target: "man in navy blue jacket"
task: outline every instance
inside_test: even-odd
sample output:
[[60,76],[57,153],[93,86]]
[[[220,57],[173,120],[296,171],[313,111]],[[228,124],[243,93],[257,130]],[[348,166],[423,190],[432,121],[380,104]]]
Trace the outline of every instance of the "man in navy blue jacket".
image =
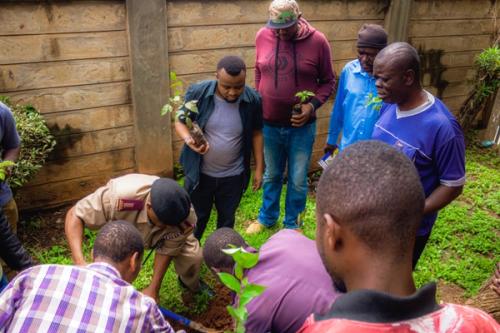
[[255,90],[245,85],[246,75],[246,65],[241,58],[234,56],[226,56],[220,60],[217,66],[216,80],[204,81],[190,86],[185,96],[185,102],[197,100],[198,112],[196,121],[202,129],[207,140],[206,144],[196,145],[186,125],[177,119],[175,126],[177,133],[185,142],[180,159],[185,175],[185,188],[189,193],[198,218],[195,234],[196,238],[201,239],[210,216],[211,209],[214,203],[217,211],[217,228],[234,226],[236,210],[250,179],[250,163],[252,150],[254,155],[255,169],[253,189],[257,190],[261,187],[263,171],[263,157],[262,114],[261,98]]

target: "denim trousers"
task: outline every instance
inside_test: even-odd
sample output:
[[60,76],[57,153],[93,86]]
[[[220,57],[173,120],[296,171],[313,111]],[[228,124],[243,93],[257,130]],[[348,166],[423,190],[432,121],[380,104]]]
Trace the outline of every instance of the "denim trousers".
[[258,219],[260,223],[268,227],[273,226],[280,217],[280,198],[283,184],[284,172],[287,166],[287,190],[285,204],[285,216],[283,222],[285,228],[298,229],[303,221],[299,221],[299,215],[305,208],[308,189],[307,182],[307,174],[315,138],[316,126],[315,122],[297,128],[293,127],[279,127],[264,125],[263,131],[264,143],[264,153],[266,168],[263,180],[263,203],[259,213]]
[[197,222],[194,235],[200,241],[208,222],[214,204],[217,211],[217,229],[224,227],[234,228],[235,219],[235,212],[241,200],[244,190],[244,173],[239,175],[226,177],[212,177],[205,174],[200,174],[200,179],[198,185],[191,194],[191,200],[197,216]]

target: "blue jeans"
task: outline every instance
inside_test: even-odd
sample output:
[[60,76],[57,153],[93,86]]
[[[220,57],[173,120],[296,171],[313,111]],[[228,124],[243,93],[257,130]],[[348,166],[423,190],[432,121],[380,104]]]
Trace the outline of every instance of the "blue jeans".
[[266,168],[263,180],[263,203],[259,213],[258,219],[260,223],[268,227],[273,226],[278,220],[280,213],[280,199],[285,168],[288,161],[288,181],[285,205],[285,217],[283,223],[285,228],[293,229],[300,228],[302,221],[298,220],[299,215],[305,208],[308,189],[307,182],[307,173],[312,152],[316,129],[316,122],[298,128],[292,127],[277,127],[265,125],[263,129],[264,143],[264,153]]

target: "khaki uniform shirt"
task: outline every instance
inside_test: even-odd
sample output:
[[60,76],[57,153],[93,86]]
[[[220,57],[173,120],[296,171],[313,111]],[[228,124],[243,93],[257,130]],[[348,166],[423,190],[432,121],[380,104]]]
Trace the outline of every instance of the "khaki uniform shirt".
[[146,204],[149,200],[151,184],[160,177],[140,174],[131,174],[112,179],[104,186],[77,202],[75,206],[75,215],[84,222],[85,226],[91,229],[98,229],[108,222],[116,220],[124,220],[133,223],[142,234],[147,248],[157,247],[157,251],[164,255],[175,256],[179,254],[187,241],[191,242],[193,230],[196,224],[196,215],[192,207],[189,217],[178,226],[165,225],[162,229],[148,223]]

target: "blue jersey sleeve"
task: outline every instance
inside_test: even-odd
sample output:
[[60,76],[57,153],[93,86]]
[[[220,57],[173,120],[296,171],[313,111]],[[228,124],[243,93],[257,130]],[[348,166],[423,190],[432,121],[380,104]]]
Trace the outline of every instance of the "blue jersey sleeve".
[[456,187],[464,185],[465,181],[465,145],[463,136],[459,135],[456,135],[437,148],[436,153],[437,168],[438,170],[440,182],[443,185],[451,187]]

